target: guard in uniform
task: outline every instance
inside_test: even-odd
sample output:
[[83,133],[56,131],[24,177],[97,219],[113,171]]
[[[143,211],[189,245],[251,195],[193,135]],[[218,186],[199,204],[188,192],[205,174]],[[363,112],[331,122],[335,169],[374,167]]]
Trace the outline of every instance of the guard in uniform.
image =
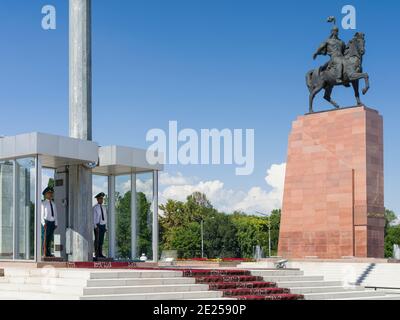
[[54,189],[51,187],[47,187],[43,192],[44,200],[41,205],[41,217],[43,246],[43,255],[46,257],[54,257],[51,252],[51,246],[54,240],[54,233],[58,226],[57,213],[57,209],[55,204],[53,200],[54,193]]
[[102,252],[105,235],[107,231],[107,213],[106,209],[103,205],[105,194],[100,192],[96,197],[98,203],[93,207],[94,223],[94,227],[95,241],[94,245],[95,249],[95,258],[106,258]]

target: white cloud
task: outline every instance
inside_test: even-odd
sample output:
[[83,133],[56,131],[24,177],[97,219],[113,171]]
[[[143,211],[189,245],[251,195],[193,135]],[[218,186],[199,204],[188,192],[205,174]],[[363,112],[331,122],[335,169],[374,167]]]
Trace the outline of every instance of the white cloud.
[[[153,186],[152,178],[143,178],[139,176],[138,177],[136,183],[137,192],[143,192],[146,196],[150,202],[152,198]],[[125,194],[131,190],[131,180],[127,176],[126,181],[125,181],[119,184],[117,189],[121,194]]]
[[281,163],[283,164],[273,164],[267,171],[267,175],[265,178],[267,184],[283,193],[286,168],[286,163]]
[[[169,199],[180,201],[185,201],[188,196],[197,191],[205,194],[215,208],[222,212],[231,213],[235,211],[242,211],[249,214],[258,212],[264,212],[268,213],[277,208],[281,208],[282,202],[286,164],[274,164],[267,170],[265,178],[266,183],[265,187],[253,187],[248,190],[237,190],[226,188],[224,182],[219,180],[201,181],[196,177],[187,177],[180,173],[173,175],[169,173],[161,173],[159,181],[159,203],[164,204]],[[153,185],[151,177],[145,178],[138,176],[137,185],[137,191],[144,193],[150,202],[152,199]],[[94,195],[100,192],[107,191],[107,179],[96,179],[94,183],[93,190]],[[119,186],[119,192],[126,192],[130,190],[130,180],[128,179]]]
[[191,177],[186,177],[181,173],[179,172],[174,176],[168,173],[161,173],[160,175],[159,182],[160,186],[173,185],[178,186],[192,184],[199,180],[200,179]]
[[[202,181],[195,183],[180,184],[174,185],[170,185],[160,192],[160,203],[164,203],[169,199],[183,201],[191,194],[196,191],[204,193],[211,202],[215,208],[221,211],[230,213],[236,211],[242,211],[248,213],[254,213],[257,211],[269,213],[272,209],[281,208],[282,202],[286,164],[284,163],[277,165],[272,165],[267,171],[265,179],[270,188],[269,191],[259,187],[254,187],[247,191],[229,189],[225,187],[223,182],[219,180],[207,181]],[[193,181],[193,179],[183,177],[180,173],[176,181]],[[169,176],[171,181],[175,181],[174,177]]]
[[146,180],[137,179],[136,185],[137,183],[137,192],[141,192],[144,193],[147,199],[147,201],[152,201],[153,189],[153,183],[152,179],[144,179]]
[[400,218],[399,218],[395,220],[391,223],[391,226],[396,226],[400,225]]
[[201,182],[191,185],[170,186],[166,188],[161,192],[160,197],[160,203],[164,202],[169,199],[183,201],[190,195],[195,192],[200,192],[206,194],[207,197],[216,208],[222,211],[230,211],[231,207],[230,203],[234,198],[238,196],[243,197],[245,194],[240,191],[235,192],[235,191],[224,188],[224,183],[218,180]]

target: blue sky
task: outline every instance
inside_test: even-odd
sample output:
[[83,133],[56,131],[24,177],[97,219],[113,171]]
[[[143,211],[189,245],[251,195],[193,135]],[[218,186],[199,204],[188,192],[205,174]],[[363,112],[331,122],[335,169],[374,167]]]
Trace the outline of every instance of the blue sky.
[[[220,190],[213,198],[244,196],[251,190],[261,193],[268,198],[276,183],[266,184],[267,168],[286,161],[287,139],[292,120],[307,110],[308,93],[304,83],[304,75],[310,69],[325,62],[324,57],[313,62],[312,54],[320,43],[328,36],[330,27],[325,21],[330,14],[341,18],[341,8],[349,3],[357,8],[357,30],[366,33],[367,45],[364,68],[370,75],[372,89],[364,99],[366,105],[379,109],[385,120],[385,186],[386,206],[400,212],[400,198],[397,194],[400,177],[398,140],[400,136],[398,129],[399,110],[398,97],[400,63],[398,58],[400,26],[398,20],[400,5],[398,1],[341,1],[189,0],[118,0],[112,1],[93,0],[93,80],[94,140],[103,145],[118,144],[139,147],[148,147],[144,137],[150,128],[166,128],[169,120],[177,120],[180,128],[232,128],[254,128],[256,133],[255,150],[255,170],[252,176],[236,177],[232,166],[167,166],[168,178],[175,177],[187,189],[186,184]],[[24,132],[37,131],[66,135],[68,131],[68,8],[66,0],[2,0],[0,14],[0,38],[3,44],[0,53],[0,134],[11,135]],[[41,8],[48,3],[57,8],[57,31],[44,31],[41,27]],[[354,105],[353,91],[340,88],[334,91],[335,100],[344,105]],[[355,32],[341,30],[341,38],[347,42]],[[326,107],[320,96],[316,101],[316,109]],[[279,177],[279,167],[274,167],[269,177],[274,181],[274,171]]]

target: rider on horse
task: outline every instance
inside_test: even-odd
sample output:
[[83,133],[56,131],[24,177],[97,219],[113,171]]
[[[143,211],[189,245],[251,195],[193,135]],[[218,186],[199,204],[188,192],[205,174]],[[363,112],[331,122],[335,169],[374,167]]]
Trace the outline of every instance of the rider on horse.
[[339,38],[339,28],[335,25],[331,31],[330,37],[324,42],[320,46],[313,56],[314,61],[318,55],[330,55],[330,61],[320,68],[320,72],[327,70],[336,80],[338,84],[343,84],[344,58],[344,54],[346,47],[345,43]]
[[[309,71],[306,75],[306,83],[310,93],[309,98],[309,112],[313,113],[313,102],[315,97],[321,90],[325,90],[324,98],[336,108],[341,108],[331,97],[332,90],[336,86],[344,86],[348,87],[353,86],[354,91],[358,106],[363,104],[360,99],[359,90],[359,79],[365,79],[365,85],[361,93],[366,94],[369,89],[369,77],[368,73],[363,72],[362,65],[363,56],[365,53],[365,36],[362,32],[357,32],[347,46],[339,37],[339,28],[335,25],[332,30],[329,38],[324,42],[320,46],[313,56],[314,60],[320,55],[329,55],[331,60],[322,67]],[[332,22],[336,23],[335,17],[329,17],[327,22]]]

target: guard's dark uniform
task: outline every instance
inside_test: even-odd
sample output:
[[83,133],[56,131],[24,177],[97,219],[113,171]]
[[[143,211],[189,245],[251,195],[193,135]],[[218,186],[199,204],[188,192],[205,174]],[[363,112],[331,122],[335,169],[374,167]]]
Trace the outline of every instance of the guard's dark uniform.
[[[52,257],[51,246],[54,240],[54,232],[58,225],[57,213],[57,209],[55,204],[53,200],[44,199],[41,205],[41,213],[42,235],[42,244],[43,252],[44,256],[48,257]],[[52,194],[54,193],[54,189],[48,186],[43,192],[43,197],[50,193]]]
[[[103,254],[103,247],[105,235],[107,231],[107,212],[106,207],[102,204],[98,203],[93,207],[94,225],[94,230],[95,240],[94,244],[95,250],[95,254],[96,258],[106,258]],[[103,192],[94,197],[99,200],[100,198],[102,199],[106,196]]]

